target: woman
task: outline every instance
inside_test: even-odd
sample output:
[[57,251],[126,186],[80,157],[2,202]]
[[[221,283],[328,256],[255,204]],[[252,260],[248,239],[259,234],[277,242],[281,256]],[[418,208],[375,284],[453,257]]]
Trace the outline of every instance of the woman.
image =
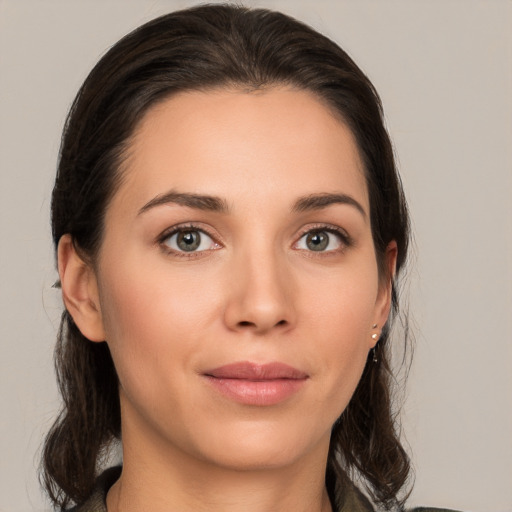
[[[219,5],[193,8],[155,19],[122,39],[98,63],[78,93],[66,125],[52,205],[52,228],[65,307],[57,349],[57,370],[65,407],[46,440],[43,465],[45,485],[54,503],[62,508],[76,502],[78,511],[185,510],[329,511],[403,507],[410,464],[397,436],[392,409],[388,347],[391,318],[398,308],[395,285],[407,255],[408,217],[378,96],[367,78],[338,46],[309,28],[279,13]],[[115,440],[122,440],[123,464],[95,477]],[[358,480],[368,499],[352,482]]]

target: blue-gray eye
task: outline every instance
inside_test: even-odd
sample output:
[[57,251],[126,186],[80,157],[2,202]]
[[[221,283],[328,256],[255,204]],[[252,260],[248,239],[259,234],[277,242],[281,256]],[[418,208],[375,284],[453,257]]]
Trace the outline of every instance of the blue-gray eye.
[[317,252],[321,252],[334,250],[338,249],[342,246],[342,242],[338,234],[325,230],[315,230],[304,234],[297,243],[297,248]]
[[203,251],[215,248],[216,245],[212,238],[205,233],[199,230],[189,229],[183,229],[175,232],[169,236],[167,238],[164,242],[169,248],[179,252],[196,252]]

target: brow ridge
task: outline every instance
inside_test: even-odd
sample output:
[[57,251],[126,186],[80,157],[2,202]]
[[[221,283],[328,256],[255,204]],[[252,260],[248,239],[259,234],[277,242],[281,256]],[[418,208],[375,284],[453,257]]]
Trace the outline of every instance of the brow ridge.
[[292,210],[298,212],[303,212],[322,209],[335,204],[344,204],[355,207],[366,220],[367,213],[361,204],[351,196],[343,193],[319,193],[317,194],[313,194],[299,198],[294,204]]
[[[229,208],[225,199],[215,196],[191,193],[179,192],[171,189],[171,191],[158,195],[146,203],[139,211],[139,215],[153,208],[172,203],[196,209],[215,212],[224,213],[228,212]],[[292,208],[293,212],[303,212],[322,209],[335,204],[344,204],[352,206],[358,210],[365,219],[366,217],[366,212],[360,203],[351,196],[343,193],[319,193],[307,195],[296,200]]]
[[144,213],[153,208],[160,206],[174,203],[179,205],[201,210],[224,213],[228,211],[228,207],[227,203],[224,199],[214,196],[200,194],[179,192],[172,189],[171,191],[158,195],[146,203],[139,211],[139,215]]

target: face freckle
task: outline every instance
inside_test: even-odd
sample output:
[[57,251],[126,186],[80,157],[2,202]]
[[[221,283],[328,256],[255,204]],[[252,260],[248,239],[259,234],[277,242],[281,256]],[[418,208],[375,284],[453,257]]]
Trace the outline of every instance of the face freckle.
[[[230,90],[182,93],[166,100],[148,112],[135,133],[120,188],[107,209],[104,240],[99,256],[97,276],[102,316],[107,339],[119,377],[123,420],[123,443],[143,457],[179,456],[227,467],[263,467],[293,464],[315,451],[326,452],[332,425],[346,406],[358,382],[373,342],[371,325],[385,321],[389,307],[388,293],[380,287],[370,227],[368,196],[358,151],[350,130],[309,93],[278,87],[257,94]],[[263,384],[235,382],[254,381],[255,371]],[[181,233],[180,246],[172,236],[167,233]],[[191,242],[191,251],[183,241],[184,231]]]

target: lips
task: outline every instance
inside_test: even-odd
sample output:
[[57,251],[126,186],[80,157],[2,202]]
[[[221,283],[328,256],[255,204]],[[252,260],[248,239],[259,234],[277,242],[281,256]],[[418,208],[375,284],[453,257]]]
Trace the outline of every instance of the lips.
[[307,374],[286,364],[280,363],[257,364],[249,362],[241,362],[227,365],[208,371],[204,374],[215,378],[226,379],[240,379],[256,381],[264,381],[282,379],[304,379],[308,377]]
[[262,406],[275,405],[288,399],[293,395],[299,392],[309,377],[306,373],[286,364],[277,362],[262,364],[257,364],[249,362],[237,362],[206,371],[203,375],[212,388],[228,399],[247,405],[257,405]]

